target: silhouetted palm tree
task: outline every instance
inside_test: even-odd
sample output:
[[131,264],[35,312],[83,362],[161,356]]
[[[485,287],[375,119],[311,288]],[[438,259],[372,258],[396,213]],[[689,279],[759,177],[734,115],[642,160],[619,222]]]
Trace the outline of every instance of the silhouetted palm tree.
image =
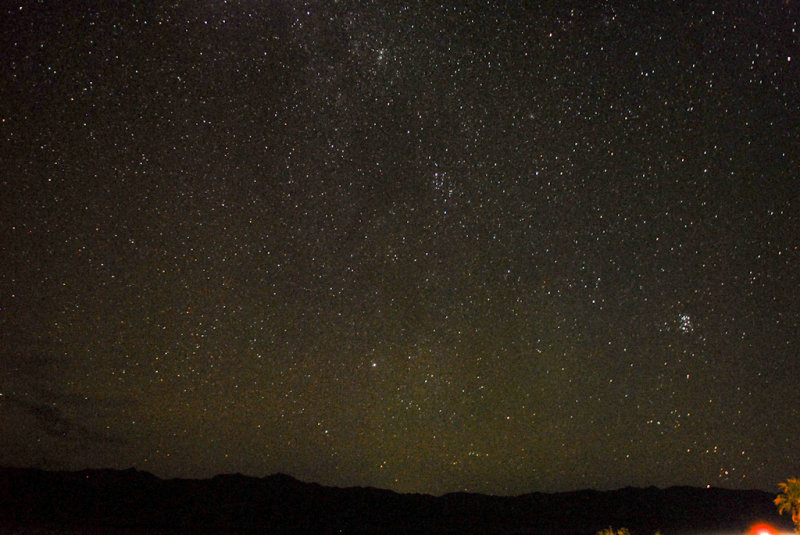
[[792,515],[792,520],[795,525],[795,531],[800,535],[800,478],[789,478],[786,482],[778,483],[782,491],[774,500],[780,514],[787,512]]

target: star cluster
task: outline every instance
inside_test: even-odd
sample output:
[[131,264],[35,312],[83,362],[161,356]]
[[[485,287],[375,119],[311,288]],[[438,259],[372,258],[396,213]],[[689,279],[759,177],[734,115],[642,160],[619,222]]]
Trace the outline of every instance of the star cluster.
[[338,2],[276,2],[14,3],[1,18],[4,99],[0,103],[0,242],[0,463],[54,468],[135,467],[166,477],[206,477],[220,472],[285,473],[326,484],[363,485],[436,494],[459,490],[504,494],[584,488],[686,484],[768,489],[797,472],[798,388],[800,136],[800,18],[793,2],[728,2],[715,9],[690,3],[525,8],[505,2]]

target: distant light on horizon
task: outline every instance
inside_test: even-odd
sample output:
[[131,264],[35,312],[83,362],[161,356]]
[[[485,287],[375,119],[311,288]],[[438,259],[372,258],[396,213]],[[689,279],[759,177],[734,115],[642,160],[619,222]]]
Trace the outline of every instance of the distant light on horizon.
[[752,526],[746,535],[789,535],[789,532],[781,532],[771,525],[767,523],[759,523]]

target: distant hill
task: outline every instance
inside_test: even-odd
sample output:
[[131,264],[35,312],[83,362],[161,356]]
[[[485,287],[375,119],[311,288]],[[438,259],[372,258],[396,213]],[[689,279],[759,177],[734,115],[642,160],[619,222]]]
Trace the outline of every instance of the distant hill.
[[601,492],[590,490],[553,494],[533,493],[512,498],[463,493],[440,496],[398,493],[374,488],[337,488],[302,482],[283,474],[259,478],[237,475],[222,475],[203,480],[179,479],[164,480],[137,470],[88,470],[72,472],[51,472],[32,469],[0,468],[0,533],[10,533],[9,526],[61,526],[67,529],[83,528],[86,533],[228,533],[323,534],[329,533],[376,534],[492,534],[591,535],[608,526],[629,528],[633,535],[652,535],[657,529],[666,535],[706,532],[745,533],[750,525],[761,520],[791,531],[789,520],[778,516],[773,501],[774,496],[766,492],[676,487],[661,490],[654,487]]

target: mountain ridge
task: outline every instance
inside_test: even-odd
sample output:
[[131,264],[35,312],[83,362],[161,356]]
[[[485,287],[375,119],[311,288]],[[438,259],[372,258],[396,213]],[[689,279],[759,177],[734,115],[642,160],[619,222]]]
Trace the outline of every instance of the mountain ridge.
[[301,481],[289,475],[280,473],[257,477],[240,474],[220,474],[207,479],[165,479],[137,469],[90,469],[75,471],[48,471],[32,468],[0,467],[0,525],[54,525],[156,530],[172,533],[271,533],[292,534],[329,533],[490,533],[590,535],[609,526],[630,528],[632,535],[651,534],[658,530],[667,535],[707,531],[723,531],[743,534],[755,522],[766,522],[788,531],[792,524],[777,514],[772,494],[764,491],[677,486],[663,489],[627,487],[608,491],[588,489],[555,493],[535,492],[509,497],[457,492],[436,496],[425,494],[405,494],[373,487],[334,487]]

